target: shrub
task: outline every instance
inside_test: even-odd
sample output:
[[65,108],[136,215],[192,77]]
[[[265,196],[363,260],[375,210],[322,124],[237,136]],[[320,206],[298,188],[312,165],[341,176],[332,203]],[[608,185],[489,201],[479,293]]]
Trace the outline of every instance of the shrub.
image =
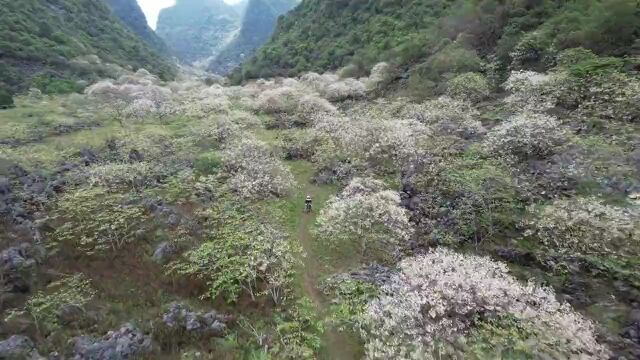
[[84,89],[78,85],[75,81],[67,79],[61,79],[53,77],[49,75],[39,75],[32,78],[31,85],[46,94],[66,94],[76,92],[80,92]]
[[47,286],[46,291],[40,291],[29,298],[25,305],[25,310],[33,319],[37,325],[40,331],[48,332],[56,330],[63,325],[60,321],[58,314],[60,309],[64,306],[73,306],[84,310],[84,306],[95,297],[96,291],[92,288],[90,280],[86,278],[82,273],[70,276],[65,276],[61,280],[53,282]]
[[526,233],[529,236],[534,236],[548,246],[560,252],[572,254],[576,252],[582,254],[628,254],[637,255],[640,242],[640,212],[634,208],[627,209],[605,204],[601,200],[594,198],[559,199],[546,206],[532,206],[529,211],[529,216],[525,222],[528,229]]
[[217,229],[208,234],[207,240],[197,248],[186,253],[182,259],[170,265],[169,273],[195,276],[206,281],[208,288],[208,296],[212,300],[221,295],[229,302],[235,302],[243,292],[255,300],[258,296],[267,295],[278,305],[290,295],[290,285],[293,280],[295,267],[299,264],[295,253],[301,250],[292,246],[292,242],[281,232],[269,226],[250,222],[245,218],[239,217],[240,213],[228,214],[223,218],[217,212],[222,210],[214,208],[202,214],[209,220],[212,229]]
[[342,68],[337,71],[337,75],[342,79],[351,78],[356,78],[362,75],[362,69],[358,66],[354,64],[350,64]]
[[317,235],[325,242],[334,245],[356,244],[359,248],[361,255],[384,260],[389,260],[394,258],[409,239],[413,231],[409,222],[407,212],[400,205],[400,198],[398,193],[391,191],[383,191],[381,183],[374,180],[364,180],[356,178],[345,189],[339,196],[329,201],[326,207],[322,209],[317,220]]
[[429,77],[433,80],[438,80],[440,76],[448,73],[455,74],[470,72],[476,72],[481,69],[482,61],[474,50],[468,49],[460,42],[456,41],[446,46],[427,60],[425,69],[430,73]]
[[593,73],[589,72],[585,76],[568,73],[561,73],[562,79],[553,90],[560,104],[571,109],[577,108],[575,114],[578,118],[591,118],[595,117],[608,120],[627,122],[637,122],[640,118],[640,80],[633,76],[624,73],[614,72]]
[[488,82],[484,76],[478,73],[464,73],[448,81],[446,93],[449,97],[464,101],[469,101],[473,103],[479,102],[489,96],[490,92],[490,88]]
[[412,220],[424,240],[437,243],[457,244],[461,242],[472,242],[477,245],[483,241],[509,234],[519,221],[519,205],[516,199],[516,185],[508,168],[498,161],[483,159],[471,152],[458,157],[431,158],[427,156],[406,169],[402,181],[405,192],[413,198],[409,202],[412,213]]
[[82,171],[80,175],[86,178],[90,186],[100,186],[112,190],[123,189],[127,190],[130,189],[138,191],[144,190],[147,187],[156,184],[164,176],[163,171],[167,169],[160,165],[153,165],[147,162],[137,162],[133,163],[111,163],[94,166]]
[[[533,334],[532,339],[550,341],[541,348],[549,353],[536,354],[544,357],[558,354],[565,359],[575,356],[587,359],[605,359],[610,353],[607,348],[596,341],[595,328],[591,322],[572,310],[569,305],[558,303],[551,289],[538,287],[532,284],[523,285],[507,273],[507,266],[484,257],[458,254],[440,247],[428,253],[403,260],[400,264],[400,273],[394,276],[388,284],[382,287],[380,298],[371,302],[368,307],[363,329],[367,359],[399,359],[430,358],[439,352],[442,356],[446,351],[442,344],[453,347],[457,339],[464,336],[478,320],[507,315],[527,323]],[[552,335],[539,337],[535,334]]]
[[58,202],[55,211],[55,218],[61,221],[62,225],[57,228],[54,234],[54,239],[58,242],[64,242],[74,246],[90,255],[100,254],[109,249],[115,251],[121,248],[126,244],[135,240],[139,231],[144,229],[145,217],[144,209],[137,205],[126,204],[123,195],[109,194],[100,188],[92,188],[79,190],[65,194]]
[[564,143],[567,137],[566,131],[562,129],[559,122],[554,118],[546,115],[530,113],[523,113],[514,116],[490,131],[487,135],[483,143],[484,149],[490,154],[494,154],[499,157],[514,158],[522,160],[535,159],[543,159],[554,153],[556,147]]
[[552,45],[550,36],[544,31],[534,31],[523,36],[510,54],[512,61],[512,67],[521,69],[524,68],[538,68],[543,67],[551,62],[557,52]]
[[318,145],[316,137],[312,131],[307,129],[303,130],[295,130],[284,133],[281,137],[280,147],[283,151],[287,160],[298,160],[300,159],[311,160],[316,151]]
[[205,175],[216,175],[221,171],[223,164],[222,158],[218,154],[210,152],[201,155],[196,158],[194,162],[194,169],[198,174]]

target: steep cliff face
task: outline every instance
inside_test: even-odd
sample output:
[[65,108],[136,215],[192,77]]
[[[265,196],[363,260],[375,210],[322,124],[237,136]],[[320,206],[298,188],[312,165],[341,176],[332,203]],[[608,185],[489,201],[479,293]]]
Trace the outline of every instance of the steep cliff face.
[[299,2],[295,0],[248,0],[246,6],[240,30],[230,43],[223,49],[209,65],[209,70],[219,74],[225,74],[242,62],[246,58],[254,53],[256,49],[263,45],[270,37],[276,25],[278,17],[292,9]]
[[167,53],[168,49],[162,40],[149,26],[146,18],[142,10],[136,0],[105,0],[112,10],[113,14],[118,18],[132,31],[145,41],[151,47],[156,50],[163,53]]
[[[0,88],[7,88],[12,92],[22,91],[31,86],[37,86],[46,91],[55,92],[66,92],[78,89],[77,80],[94,80],[98,78],[111,76],[107,63],[116,64],[122,67],[145,68],[165,78],[172,78],[175,74],[176,68],[167,58],[155,50],[139,37],[114,15],[108,5],[103,0],[22,0],[18,1],[0,0]],[[89,61],[75,58],[94,54]]]
[[176,57],[187,63],[192,63],[210,58],[216,55],[229,40],[234,32],[239,29],[240,15],[235,8],[227,4],[222,0],[178,0],[174,6],[162,10],[159,16],[156,32],[165,42]]

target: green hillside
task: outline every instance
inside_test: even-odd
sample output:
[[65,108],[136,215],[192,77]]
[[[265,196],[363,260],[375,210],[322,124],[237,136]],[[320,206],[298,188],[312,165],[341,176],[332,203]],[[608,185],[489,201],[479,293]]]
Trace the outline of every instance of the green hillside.
[[[476,56],[484,60],[490,60],[499,66],[505,67],[512,62],[515,53],[522,55],[530,66],[549,65],[544,63],[547,54],[573,47],[584,47],[600,54],[621,56],[640,51],[640,45],[637,40],[640,33],[640,13],[636,0],[592,0],[570,1],[535,0],[403,0],[399,1],[377,0],[368,1],[354,0],[333,1],[306,0],[279,23],[272,39],[235,74],[235,80],[276,75],[296,75],[306,71],[319,71],[338,68],[353,63],[359,72],[364,72],[380,61],[389,61],[398,65],[426,64],[455,54],[455,63],[464,62],[477,63]],[[457,39],[457,46],[450,44]]]
[[[168,60],[153,50],[142,40],[124,26],[111,12],[110,8],[102,0],[30,0],[18,1],[0,0],[0,72],[2,76],[0,82],[12,92],[22,91],[31,86],[36,86],[47,92],[67,92],[77,89],[76,79],[92,80],[110,75],[107,63],[112,63],[124,67],[145,68],[165,78],[172,78],[175,73],[175,68]],[[101,61],[81,62],[71,60],[83,55],[97,55]]]

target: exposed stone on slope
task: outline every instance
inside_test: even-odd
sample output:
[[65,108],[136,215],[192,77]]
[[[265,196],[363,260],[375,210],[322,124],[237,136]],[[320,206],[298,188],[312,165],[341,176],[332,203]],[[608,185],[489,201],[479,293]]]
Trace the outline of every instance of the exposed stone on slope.
[[154,352],[154,346],[151,337],[143,333],[130,324],[126,324],[118,330],[114,331],[110,331],[101,339],[96,340],[86,336],[82,336],[74,339],[74,360],[125,360],[140,357]]
[[189,307],[183,304],[177,303],[172,303],[162,319],[164,324],[173,329],[181,329],[191,332],[195,332],[213,336],[222,336],[227,328],[227,323],[232,320],[232,316],[220,314],[214,310],[204,314],[202,313],[191,311]]
[[33,342],[27,337],[19,335],[14,335],[7,339],[0,342],[0,359],[7,360],[45,360],[37,351]]

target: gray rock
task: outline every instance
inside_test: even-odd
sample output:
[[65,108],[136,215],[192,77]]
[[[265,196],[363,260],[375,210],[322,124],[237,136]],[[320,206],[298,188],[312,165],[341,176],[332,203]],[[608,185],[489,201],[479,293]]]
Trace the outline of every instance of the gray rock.
[[140,357],[154,352],[154,347],[151,337],[144,334],[130,324],[126,324],[118,330],[108,332],[102,339],[97,340],[84,336],[78,337],[74,339],[74,360],[123,360]]
[[179,225],[181,221],[180,217],[177,214],[173,213],[175,214],[170,214],[167,218],[166,222],[170,227],[174,227]]
[[80,322],[85,319],[86,313],[83,307],[75,304],[65,304],[58,309],[56,313],[58,320],[61,324],[66,325]]
[[178,303],[172,303],[164,315],[162,320],[168,328],[187,330],[185,331],[201,333],[214,336],[222,336],[227,328],[227,323],[231,321],[232,317],[227,315],[219,314],[215,310],[205,314],[192,311],[186,305]]
[[9,197],[11,193],[11,189],[9,180],[5,177],[0,177],[0,199],[4,198]]
[[39,360],[44,359],[37,351],[33,342],[27,337],[18,335],[14,335],[7,339],[0,342],[0,359],[5,360]]
[[44,256],[44,249],[39,246],[34,246],[28,243],[24,243],[17,246],[12,247],[0,252],[0,279],[2,279],[0,286],[9,293],[27,293],[30,289],[31,273]]
[[135,149],[132,149],[129,153],[128,157],[131,162],[140,162],[144,161],[144,156],[142,153]]
[[99,162],[95,153],[89,149],[85,148],[84,148],[80,150],[80,155],[86,167],[90,165]]
[[177,250],[176,246],[169,242],[164,242],[159,244],[152,255],[152,259],[158,263],[162,264],[166,263],[176,254]]

